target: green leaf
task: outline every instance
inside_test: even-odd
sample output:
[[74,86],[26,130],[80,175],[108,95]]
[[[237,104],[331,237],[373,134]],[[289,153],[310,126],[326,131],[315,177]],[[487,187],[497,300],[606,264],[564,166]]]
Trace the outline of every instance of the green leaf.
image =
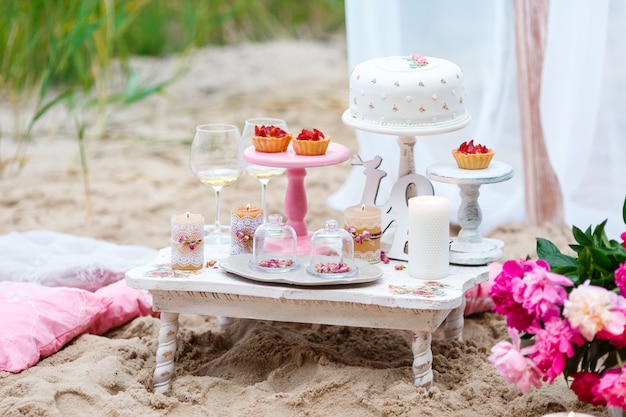
[[557,246],[549,240],[542,238],[536,238],[536,250],[539,258],[543,259],[547,256],[554,254],[559,254],[561,253]]
[[612,263],[610,259],[602,250],[595,248],[590,248],[590,252],[593,264],[596,268],[609,273],[614,272],[615,268]]
[[542,258],[550,265],[551,270],[558,268],[562,268],[571,267],[576,268],[578,265],[576,259],[568,255],[560,253],[552,253],[554,254],[549,254]]
[[591,228],[587,228],[586,232],[582,232],[582,230],[575,226],[573,226],[572,229],[573,235],[576,241],[580,244],[584,246],[586,246],[591,245],[593,241],[591,235]]

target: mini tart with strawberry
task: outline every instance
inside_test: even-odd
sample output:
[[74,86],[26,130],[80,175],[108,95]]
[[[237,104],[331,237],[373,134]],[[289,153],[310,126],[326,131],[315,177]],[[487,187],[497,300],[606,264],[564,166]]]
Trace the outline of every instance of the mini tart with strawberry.
[[488,167],[495,153],[494,151],[481,144],[474,144],[474,140],[470,140],[469,142],[464,142],[456,149],[452,150],[452,153],[456,161],[459,168],[472,170],[483,169]]
[[309,130],[303,129],[297,137],[292,140],[292,147],[297,155],[303,155],[312,156],[325,154],[332,137],[324,135],[320,130],[313,128],[315,129]]
[[272,125],[255,125],[255,133],[252,137],[252,142],[256,150],[261,152],[272,153],[285,152],[292,139],[292,135],[280,128]]

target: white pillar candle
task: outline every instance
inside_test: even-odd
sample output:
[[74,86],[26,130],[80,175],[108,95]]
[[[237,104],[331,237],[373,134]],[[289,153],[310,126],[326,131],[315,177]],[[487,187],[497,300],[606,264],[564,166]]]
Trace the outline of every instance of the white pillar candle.
[[204,259],[204,219],[202,215],[187,212],[179,215],[173,215],[171,219],[171,264],[173,269],[188,270],[198,270],[203,267]]
[[448,276],[449,266],[449,211],[450,203],[445,197],[430,196],[418,196],[409,199],[408,262],[408,273],[410,277],[421,279],[440,279]]
[[252,253],[254,234],[257,228],[263,224],[263,211],[259,208],[247,204],[246,206],[239,206],[235,207],[231,210],[230,235],[231,233],[230,255],[246,253]]
[[354,257],[365,260],[371,263],[375,263],[380,262],[381,217],[381,211],[378,207],[362,205],[347,207],[344,212],[344,228],[352,235],[354,243]]

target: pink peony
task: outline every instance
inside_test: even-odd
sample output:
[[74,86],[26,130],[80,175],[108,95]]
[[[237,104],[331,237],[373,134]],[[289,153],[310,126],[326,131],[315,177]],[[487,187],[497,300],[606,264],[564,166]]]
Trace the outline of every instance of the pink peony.
[[491,364],[496,368],[507,384],[515,385],[521,391],[525,393],[529,392],[533,386],[540,388],[542,375],[540,371],[531,359],[526,356],[533,352],[533,346],[520,349],[520,341],[519,334],[513,329],[509,329],[509,334],[513,342],[502,341],[493,346],[491,350],[491,354],[488,359]]
[[621,238],[623,242],[622,241],[622,245],[626,250],[626,232],[623,232],[620,237],[621,237]]
[[552,383],[557,376],[562,373],[565,368],[567,358],[574,357],[574,345],[581,346],[585,341],[578,332],[572,329],[568,321],[558,318],[554,318],[544,324],[544,328],[534,330],[535,337],[534,352],[531,357],[536,365],[544,374],[543,380]]
[[612,292],[607,290],[603,287],[591,286],[588,281],[572,290],[568,299],[564,304],[563,314],[569,321],[573,328],[578,330],[586,340],[592,341],[598,332],[604,330],[614,335],[620,335],[623,331],[626,324],[626,308],[624,307],[625,299]]
[[626,408],[626,364],[620,369],[614,369],[606,371],[602,376],[596,388],[598,395],[606,401],[608,405],[618,407]]
[[502,315],[506,316],[508,326],[521,331],[527,331],[530,326],[540,327],[540,322],[559,316],[561,304],[566,297],[566,291],[560,286],[573,284],[569,279],[560,275],[550,273],[548,264],[542,260],[521,260],[517,261],[509,260],[503,264],[502,271],[495,279],[489,294],[494,302],[493,310]]
[[549,272],[550,271],[537,263],[530,271],[526,271],[522,283],[513,289],[513,296],[516,302],[520,303],[529,313],[533,318],[533,326],[540,326],[540,322],[546,322],[553,318],[560,316],[560,307],[567,298],[567,293],[563,286],[572,286],[573,282],[567,277]]
[[571,385],[571,388],[577,396],[580,401],[598,407],[607,405],[606,401],[602,397],[597,395],[597,389],[600,379],[600,375],[592,372],[579,372],[571,375],[574,379]]
[[[620,265],[614,274],[615,276],[615,280],[616,284],[619,289],[622,296],[626,297],[626,262],[625,262],[621,264]],[[626,233],[622,235],[624,237]]]

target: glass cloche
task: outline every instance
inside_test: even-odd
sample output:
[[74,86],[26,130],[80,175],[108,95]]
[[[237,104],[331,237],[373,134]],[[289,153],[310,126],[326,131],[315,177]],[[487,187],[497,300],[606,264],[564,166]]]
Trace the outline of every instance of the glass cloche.
[[284,224],[282,216],[278,214],[269,215],[268,222],[257,228],[254,235],[253,252],[250,262],[250,267],[259,271],[273,273],[279,273],[291,271],[300,267],[296,260],[297,246],[297,236],[295,230],[291,226]]
[[331,277],[335,278],[355,275],[358,271],[354,261],[354,243],[351,235],[345,230],[341,228],[336,220],[327,220],[324,227],[314,233],[311,239],[309,253],[310,257],[309,264],[306,269],[308,273],[319,276]]

